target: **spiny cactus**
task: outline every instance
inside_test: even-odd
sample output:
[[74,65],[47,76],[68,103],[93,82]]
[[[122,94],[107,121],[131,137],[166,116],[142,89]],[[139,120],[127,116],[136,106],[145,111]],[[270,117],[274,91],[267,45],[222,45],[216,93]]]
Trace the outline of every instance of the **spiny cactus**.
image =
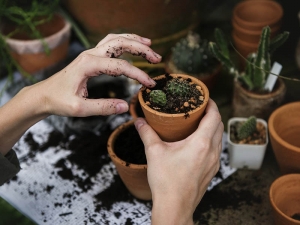
[[237,130],[237,136],[240,140],[248,137],[253,134],[256,130],[256,117],[254,116],[250,116],[246,121],[242,123],[242,124]]
[[213,55],[210,50],[208,45],[208,41],[200,38],[200,34],[190,31],[187,36],[183,38],[178,42],[176,44],[172,49],[171,61],[178,69],[182,71],[193,75],[206,73],[212,70],[218,63],[218,62]]
[[270,41],[270,28],[271,27],[267,26],[263,28],[257,52],[256,53],[252,53],[247,57],[247,61],[246,70],[242,72],[239,72],[236,65],[232,61],[229,54],[228,43],[223,33],[220,29],[216,28],[214,33],[216,42],[210,42],[209,45],[211,50],[215,56],[229,71],[232,74],[248,88],[249,90],[260,91],[264,90],[264,86],[271,68],[271,62],[270,57],[272,53],[286,41],[289,35],[289,32],[284,32],[278,35]]
[[166,98],[166,94],[161,90],[152,90],[149,95],[150,97],[150,101],[160,106],[164,106],[165,105],[167,101]]
[[186,96],[188,92],[189,92],[191,87],[188,81],[182,79],[174,78],[170,80],[167,83],[166,88],[165,86],[165,91],[173,95],[184,96]]

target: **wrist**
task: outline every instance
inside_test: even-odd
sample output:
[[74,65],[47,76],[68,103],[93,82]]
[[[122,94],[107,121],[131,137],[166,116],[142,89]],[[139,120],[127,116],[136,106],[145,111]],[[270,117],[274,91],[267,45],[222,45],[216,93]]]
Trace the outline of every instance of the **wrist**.
[[167,225],[193,225],[193,214],[194,210],[192,206],[179,197],[180,193],[176,193],[178,194],[170,197],[165,196],[158,198],[153,197],[152,218],[152,225],[158,225],[162,224]]

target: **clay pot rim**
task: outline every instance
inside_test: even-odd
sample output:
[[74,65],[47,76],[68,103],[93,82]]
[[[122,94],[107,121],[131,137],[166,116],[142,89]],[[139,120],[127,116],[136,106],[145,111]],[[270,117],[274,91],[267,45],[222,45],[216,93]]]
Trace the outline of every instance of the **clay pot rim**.
[[[182,77],[186,79],[189,78],[195,83],[199,85],[202,89],[204,93],[204,98],[203,102],[200,106],[195,109],[188,112],[190,114],[195,113],[200,110],[204,107],[206,107],[207,103],[209,99],[209,91],[206,85],[200,80],[190,75],[184,74],[180,74],[172,73],[174,74],[169,74],[170,76],[175,77]],[[142,96],[142,91],[146,89],[146,87],[144,86],[142,86],[139,91],[138,94],[138,99],[141,105],[142,106],[148,111],[153,114],[160,115],[164,117],[174,118],[181,117],[185,116],[186,114],[184,113],[172,114],[160,112],[153,109],[147,105],[146,104]],[[165,78],[165,74],[152,78],[155,80],[158,80],[164,78]]]
[[127,168],[130,167],[131,169],[138,170],[143,170],[147,169],[147,164],[137,164],[129,163],[118,157],[113,150],[114,146],[114,143],[119,134],[127,129],[131,126],[134,126],[135,119],[132,119],[120,125],[113,131],[109,137],[107,144],[108,154],[109,152],[110,157],[117,161],[118,163]]
[[300,182],[300,174],[294,173],[290,174],[283,175],[279,177],[274,181],[273,182],[270,187],[269,192],[269,197],[271,204],[276,211],[278,213],[282,216],[289,221],[294,223],[296,224],[300,224],[300,221],[295,220],[288,216],[283,213],[277,206],[274,201],[273,195],[273,191],[278,182],[284,180],[282,181],[286,181],[283,183],[287,183],[287,181],[294,180],[299,180],[299,184]]
[[[234,146],[251,146],[251,144],[239,144],[235,143],[230,140],[230,134],[229,136],[230,130],[230,126],[233,122],[238,121],[245,121],[249,118],[245,117],[233,117],[229,119],[227,123],[227,129],[228,133],[227,138],[228,143],[232,144]],[[268,126],[267,122],[263,119],[261,118],[257,118],[257,122],[261,122],[265,127],[266,129],[266,140],[265,144],[257,145],[253,145],[256,146],[267,146],[269,141],[268,134]]]
[[130,100],[129,105],[129,112],[133,119],[139,118],[138,117],[138,116],[135,109],[138,101],[138,93],[134,93],[136,94],[133,94]]
[[280,92],[285,91],[285,85],[283,81],[281,80],[283,79],[278,79],[279,85],[279,87],[273,91],[269,93],[263,94],[258,94],[250,91],[246,89],[242,86],[240,82],[235,79],[234,82],[236,82],[236,84],[240,86],[241,90],[242,91],[252,98],[267,99],[273,96],[278,94]]
[[[282,6],[278,3],[274,1],[266,0],[258,0],[254,1],[243,1],[239,3],[234,7],[233,12],[233,18],[235,18],[239,24],[240,23],[245,24],[245,26],[248,26],[254,28],[258,26],[261,27],[262,25],[263,24],[272,26],[274,24],[278,22],[283,15],[283,11]],[[259,4],[261,6],[265,5],[263,6],[268,5],[267,9],[270,6],[272,6],[272,10],[277,11],[275,14],[276,15],[273,19],[264,21],[265,22],[250,22],[239,17],[241,16],[238,15],[240,10],[243,10],[244,6],[246,9],[250,3],[251,5],[255,4]]]
[[293,151],[300,152],[300,147],[295,146],[287,142],[279,136],[274,127],[274,123],[276,116],[285,111],[289,108],[291,107],[298,106],[300,109],[300,102],[298,101],[299,102],[294,102],[285,104],[273,111],[269,118],[268,122],[269,126],[269,131],[270,135],[271,135],[286,148],[291,150]]
[[[71,29],[71,25],[63,16],[58,13],[57,13],[54,15],[60,18],[64,21],[64,25],[62,29],[61,29],[57,32],[49,36],[45,37],[44,38],[45,42],[49,42],[49,40],[51,40],[55,39],[63,34],[67,32]],[[42,42],[38,39],[28,40],[24,40],[12,38],[7,38],[6,41],[11,44],[18,45],[21,43],[26,43],[26,45],[36,45],[41,43]]]

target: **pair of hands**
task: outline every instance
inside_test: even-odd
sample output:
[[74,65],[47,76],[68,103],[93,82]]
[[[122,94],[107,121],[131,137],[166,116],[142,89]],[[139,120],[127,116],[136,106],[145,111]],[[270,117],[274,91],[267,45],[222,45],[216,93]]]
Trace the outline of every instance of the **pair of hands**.
[[[144,72],[124,60],[116,58],[125,52],[141,56],[151,63],[157,63],[161,61],[161,57],[150,48],[151,40],[132,34],[109,34],[94,48],[83,52],[65,68],[47,79],[33,85],[24,88],[12,99],[0,109],[0,127],[5,128],[0,130],[0,152],[5,155],[13,146],[30,126],[52,114],[64,116],[81,117],[96,115],[103,115],[120,114],[128,111],[128,105],[126,101],[119,99],[88,99],[87,82],[89,78],[103,74],[115,76],[123,75],[136,80],[142,84],[149,87],[155,86],[155,82]],[[210,99],[205,115],[201,121],[197,130],[187,138],[179,142],[167,143],[162,141],[144,119],[140,118],[136,120],[135,125],[144,143],[148,164],[148,177],[153,197],[152,224],[193,224],[192,216],[195,209],[205,192],[211,180],[218,170],[223,130],[223,124],[216,104]]]

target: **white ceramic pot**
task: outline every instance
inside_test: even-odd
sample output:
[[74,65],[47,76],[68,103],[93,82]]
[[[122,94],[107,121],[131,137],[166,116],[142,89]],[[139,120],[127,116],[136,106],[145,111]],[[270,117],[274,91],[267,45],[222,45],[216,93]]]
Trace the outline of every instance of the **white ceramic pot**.
[[[239,144],[233,143],[230,139],[230,134],[227,135],[227,136],[229,156],[229,162],[231,167],[233,168],[237,168],[241,169],[244,168],[256,170],[260,169],[261,166],[264,158],[266,149],[268,142],[268,134],[266,134],[266,140],[265,144],[261,145],[243,144]],[[234,123],[238,121],[246,121],[247,119],[248,118],[238,117],[234,117],[230,119],[229,119],[227,128],[229,133],[230,131],[230,126]],[[257,122],[261,122],[266,128],[266,132],[268,131],[267,124],[266,120],[260,119],[258,117]]]

